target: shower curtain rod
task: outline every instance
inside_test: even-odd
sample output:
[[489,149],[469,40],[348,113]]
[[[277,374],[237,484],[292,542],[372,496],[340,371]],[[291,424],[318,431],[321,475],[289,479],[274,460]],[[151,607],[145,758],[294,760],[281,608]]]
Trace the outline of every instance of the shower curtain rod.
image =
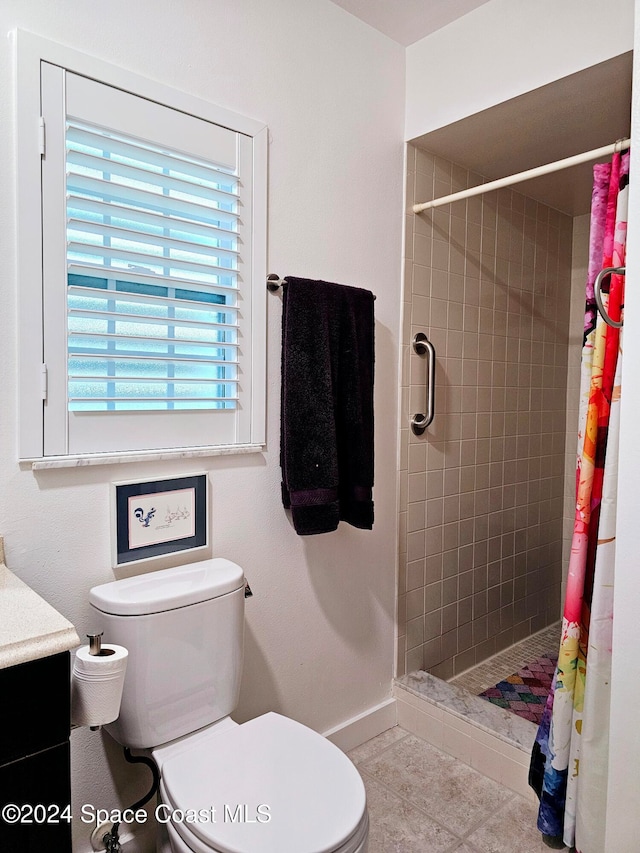
[[622,139],[606,146],[566,158],[483,184],[423,203],[412,205],[413,212],[417,214],[426,210],[508,186],[557,171],[561,170],[611,154],[629,147],[631,143],[631,139]]

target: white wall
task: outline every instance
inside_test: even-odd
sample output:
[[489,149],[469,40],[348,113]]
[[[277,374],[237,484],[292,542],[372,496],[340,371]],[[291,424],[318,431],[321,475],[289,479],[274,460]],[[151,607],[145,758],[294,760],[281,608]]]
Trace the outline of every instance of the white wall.
[[[396,542],[396,412],[401,253],[404,49],[326,0],[145,0],[97,4],[73,0],[5,0],[0,9],[0,34],[21,27],[260,120],[270,127],[269,202],[269,270],[332,280],[372,289],[377,294],[375,526],[371,533],[342,524],[335,534],[298,538],[280,504],[279,438],[280,296],[268,297],[268,446],[265,454],[184,462],[146,463],[34,472],[16,462],[16,298],[12,56],[7,38],[0,49],[0,242],[2,253],[0,332],[0,531],[5,537],[8,566],[74,623],[82,636],[94,624],[86,601],[90,586],[111,580],[109,533],[109,482],[209,469],[211,484],[211,535],[214,552],[244,565],[255,595],[247,606],[246,662],[238,720],[273,708],[323,731],[385,700],[392,678]],[[110,808],[131,804],[146,788],[145,772],[130,770],[105,735],[79,731],[72,735],[74,802]],[[89,850],[87,828],[77,827],[75,851]]]
[[616,529],[616,551],[609,758],[606,839],[606,851],[637,851],[640,831],[640,816],[637,809],[640,798],[640,738],[636,727],[637,710],[640,706],[640,679],[638,675],[638,607],[640,603],[640,582],[638,536],[638,484],[640,480],[640,445],[638,441],[638,421],[640,417],[640,333],[640,294],[634,285],[640,280],[640,123],[640,0],[636,0],[635,40],[637,47],[634,59],[632,113],[632,137],[626,265],[627,269],[625,299],[623,346],[624,351],[620,416],[620,452]]
[[[633,0],[564,0],[560,4],[554,0],[491,0],[467,15],[417,42],[407,48],[407,73],[405,138],[409,140],[632,49],[633,45]],[[512,134],[513,128],[505,128],[505,133]]]

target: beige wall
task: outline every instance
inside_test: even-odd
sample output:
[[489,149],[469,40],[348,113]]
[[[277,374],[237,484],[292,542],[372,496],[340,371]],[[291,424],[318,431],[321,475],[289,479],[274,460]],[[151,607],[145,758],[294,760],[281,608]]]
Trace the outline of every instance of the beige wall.
[[[403,391],[401,423],[398,657],[398,672],[424,668],[446,679],[559,618],[560,601],[567,355],[572,229],[571,219],[509,188],[414,216],[407,219],[403,335]],[[423,201],[481,182],[481,177],[410,145],[408,149],[407,210],[413,201]],[[425,331],[437,349],[436,418],[421,438],[408,429],[409,414],[424,410],[425,361],[411,352],[409,344],[416,331]]]

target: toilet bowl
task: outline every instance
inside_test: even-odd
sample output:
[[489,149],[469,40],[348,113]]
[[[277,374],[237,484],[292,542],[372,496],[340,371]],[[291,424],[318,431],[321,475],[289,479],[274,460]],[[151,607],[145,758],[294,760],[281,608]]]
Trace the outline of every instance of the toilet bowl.
[[154,812],[158,823],[158,853],[367,853],[369,823],[364,785],[353,763],[334,744],[305,726],[273,711],[238,725],[229,715],[237,703],[243,650],[244,576],[242,569],[227,560],[216,559],[121,580],[91,589],[90,602],[99,613],[105,636],[130,650],[120,717],[106,728],[121,745],[149,749],[160,771],[159,805]]

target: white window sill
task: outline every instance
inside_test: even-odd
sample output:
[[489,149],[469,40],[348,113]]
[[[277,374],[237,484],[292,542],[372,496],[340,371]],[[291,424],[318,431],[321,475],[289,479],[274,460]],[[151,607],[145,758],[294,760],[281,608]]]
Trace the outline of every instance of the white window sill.
[[40,470],[69,467],[79,467],[143,461],[156,461],[226,455],[248,454],[262,452],[266,446],[262,444],[248,444],[244,445],[214,446],[193,448],[174,448],[163,450],[137,451],[126,452],[57,456],[24,460],[31,463],[32,470]]

